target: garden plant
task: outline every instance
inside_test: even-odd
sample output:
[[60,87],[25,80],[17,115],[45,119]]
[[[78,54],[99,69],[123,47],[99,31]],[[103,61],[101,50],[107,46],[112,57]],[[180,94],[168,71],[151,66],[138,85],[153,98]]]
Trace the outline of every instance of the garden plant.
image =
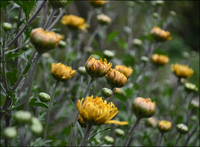
[[133,1],[124,1],[86,0],[82,1],[68,0],[1,0],[0,4],[1,20],[0,52],[1,64],[1,103],[0,107],[1,119],[1,146],[124,146],[199,146],[199,42],[199,1],[164,1],[160,0],[150,1],[137,0]]

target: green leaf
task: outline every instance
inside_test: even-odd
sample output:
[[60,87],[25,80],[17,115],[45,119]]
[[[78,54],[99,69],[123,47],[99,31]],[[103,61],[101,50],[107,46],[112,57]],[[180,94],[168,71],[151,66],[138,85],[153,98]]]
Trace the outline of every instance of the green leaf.
[[113,40],[114,38],[118,36],[119,32],[118,31],[114,31],[110,33],[109,33],[107,38],[106,41],[109,42]]
[[9,72],[7,72],[6,76],[7,74],[7,79],[10,84],[12,85],[16,82],[18,77],[17,76],[18,70],[15,68],[13,68],[13,70]]
[[50,144],[47,144],[53,141],[51,140],[44,140],[40,138],[35,139],[37,140],[31,142],[30,145],[31,146],[47,146]]
[[93,137],[102,132],[108,130],[112,129],[110,128],[106,128],[104,129],[99,131],[93,134],[88,140],[88,141],[92,139]]
[[29,103],[30,106],[38,106],[46,108],[48,108],[48,105],[46,103],[37,101],[37,98],[32,98]]
[[4,1],[0,1],[0,8],[3,8],[10,4],[10,2],[6,0],[2,0]]
[[19,0],[14,0],[14,2],[18,4],[23,10],[25,14],[26,18],[26,21],[28,21],[29,17],[29,15],[31,11],[35,5],[37,1],[38,0],[25,0],[27,1]]
[[119,42],[120,47],[124,49],[124,50],[127,49],[128,45],[128,43],[121,38],[120,37],[118,44]]
[[10,53],[6,54],[6,61],[11,58],[18,57],[20,56],[20,54],[15,52],[8,52]]

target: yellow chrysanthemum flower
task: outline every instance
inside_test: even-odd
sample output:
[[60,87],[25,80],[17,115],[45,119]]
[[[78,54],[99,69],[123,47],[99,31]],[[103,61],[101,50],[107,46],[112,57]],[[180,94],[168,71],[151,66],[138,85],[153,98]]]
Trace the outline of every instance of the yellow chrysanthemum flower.
[[65,81],[72,78],[76,73],[76,70],[72,70],[72,68],[68,66],[63,65],[65,64],[59,63],[52,63],[51,68],[51,73],[53,77],[57,80],[61,81]]
[[168,121],[164,120],[159,121],[157,122],[157,126],[159,130],[159,131],[164,133],[169,131],[171,129],[172,125],[172,123]]
[[175,65],[173,64],[171,64],[171,69],[177,77],[184,78],[188,78],[192,76],[194,72],[193,70],[186,65],[181,65],[176,63]]
[[152,61],[156,64],[160,65],[164,65],[168,63],[169,61],[169,60],[168,56],[163,55],[153,54],[151,57]]
[[129,123],[127,122],[120,122],[116,120],[110,120],[119,112],[118,110],[112,102],[107,103],[107,102],[105,99],[103,102],[102,97],[99,97],[93,98],[93,96],[89,97],[84,98],[86,99],[83,98],[77,102],[77,108],[79,112],[82,117],[86,122],[94,124],[94,125],[109,124],[127,125]]
[[89,0],[90,4],[95,7],[100,7],[104,6],[107,2],[106,0]]
[[170,32],[169,31],[165,31],[163,30],[159,27],[155,26],[151,31],[151,33],[156,40],[161,41],[171,40],[173,38],[170,36]]
[[85,19],[82,18],[74,15],[66,15],[62,17],[61,22],[62,24],[67,26],[71,28],[71,29],[75,29],[86,30],[89,26],[88,24],[87,26]]

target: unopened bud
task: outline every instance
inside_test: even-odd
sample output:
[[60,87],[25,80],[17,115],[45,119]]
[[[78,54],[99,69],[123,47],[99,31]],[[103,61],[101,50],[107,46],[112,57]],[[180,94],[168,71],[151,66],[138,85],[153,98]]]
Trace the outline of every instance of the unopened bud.
[[176,16],[176,12],[174,11],[170,11],[170,15],[172,16]]
[[67,47],[65,46],[67,45],[65,41],[61,40],[60,41],[58,47],[61,48]]
[[191,104],[190,105],[194,108],[199,108],[199,100],[197,99],[192,99]]
[[140,60],[141,58],[141,61],[146,62],[150,61],[149,60],[149,58],[145,56],[141,56]]
[[114,138],[110,136],[105,136],[104,139],[106,142],[106,143],[110,144],[114,143]]
[[156,127],[157,123],[157,120],[153,117],[151,117],[146,120],[146,125],[150,127]]
[[31,131],[36,135],[40,135],[43,131],[43,127],[39,119],[34,117],[32,119]]
[[83,75],[87,73],[85,67],[84,66],[80,66],[78,69],[79,74],[82,74]]
[[38,96],[40,100],[40,101],[45,102],[49,102],[51,98],[47,93],[41,92],[40,92]]
[[5,30],[3,31],[10,31],[12,28],[12,24],[5,22],[2,24],[2,28]]
[[28,111],[21,111],[23,110],[15,112],[14,117],[14,119],[18,122],[16,123],[22,124],[31,122],[32,114]]
[[104,53],[105,58],[110,59],[114,57],[115,55],[116,54],[112,51],[108,50],[104,50],[103,55]]
[[141,46],[143,42],[142,41],[142,40],[136,38],[134,39],[133,40],[133,44],[136,46]]
[[159,14],[155,12],[151,15],[153,15],[153,17],[157,19],[158,17],[159,19]]
[[5,127],[4,133],[3,133],[6,139],[13,139],[17,136],[17,132],[16,128],[12,127],[7,127],[6,129]]
[[115,129],[115,131],[116,135],[120,136],[124,136],[125,134],[124,130],[120,129]]
[[49,1],[52,6],[52,7],[56,8],[60,8],[65,6],[67,4],[67,0],[49,0]]
[[101,93],[105,98],[109,97],[113,95],[113,91],[107,88],[103,88],[101,91]]
[[184,124],[180,124],[176,125],[176,128],[179,133],[184,134],[188,133],[188,127]]
[[184,86],[187,91],[195,91],[193,92],[198,91],[198,89],[195,84],[190,83],[186,83]]

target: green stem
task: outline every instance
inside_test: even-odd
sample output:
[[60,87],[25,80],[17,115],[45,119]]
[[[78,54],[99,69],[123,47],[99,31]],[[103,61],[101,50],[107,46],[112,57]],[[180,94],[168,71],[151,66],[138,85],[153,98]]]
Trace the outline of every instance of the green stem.
[[48,125],[50,116],[51,110],[54,100],[56,89],[59,83],[58,79],[57,81],[53,90],[53,91],[50,102],[49,107],[47,111],[46,120],[44,134],[44,138],[46,141],[47,135]]
[[175,143],[174,147],[176,147],[178,143],[179,139],[180,141],[181,136],[180,132],[179,135]]
[[199,122],[197,122],[196,126],[194,128],[190,134],[189,134],[187,138],[184,146],[187,146],[191,138],[195,132],[196,132],[199,125]]
[[162,146],[162,142],[164,134],[165,133],[161,133],[160,141],[159,146]]
[[65,8],[64,10],[62,10],[53,22],[48,29],[49,30],[51,30],[54,26],[60,19],[64,13],[65,12]]
[[137,118],[130,131],[125,141],[123,146],[125,147],[129,145],[130,140],[133,134],[134,130],[138,124],[140,120],[140,118]]
[[54,9],[54,7],[49,17],[47,22],[46,23],[44,27],[44,30],[47,29],[53,18],[57,10],[58,9]]
[[86,128],[84,136],[80,144],[80,146],[87,146],[87,140],[89,137],[90,132],[92,128],[92,124],[88,123]]
[[25,31],[28,26],[29,24],[30,26],[30,24],[36,17],[44,5],[46,1],[47,0],[44,0],[36,11],[33,15],[29,20],[27,24],[23,27],[22,28],[13,39],[6,47],[7,48],[11,47],[14,42],[15,44],[15,42],[20,35]]

